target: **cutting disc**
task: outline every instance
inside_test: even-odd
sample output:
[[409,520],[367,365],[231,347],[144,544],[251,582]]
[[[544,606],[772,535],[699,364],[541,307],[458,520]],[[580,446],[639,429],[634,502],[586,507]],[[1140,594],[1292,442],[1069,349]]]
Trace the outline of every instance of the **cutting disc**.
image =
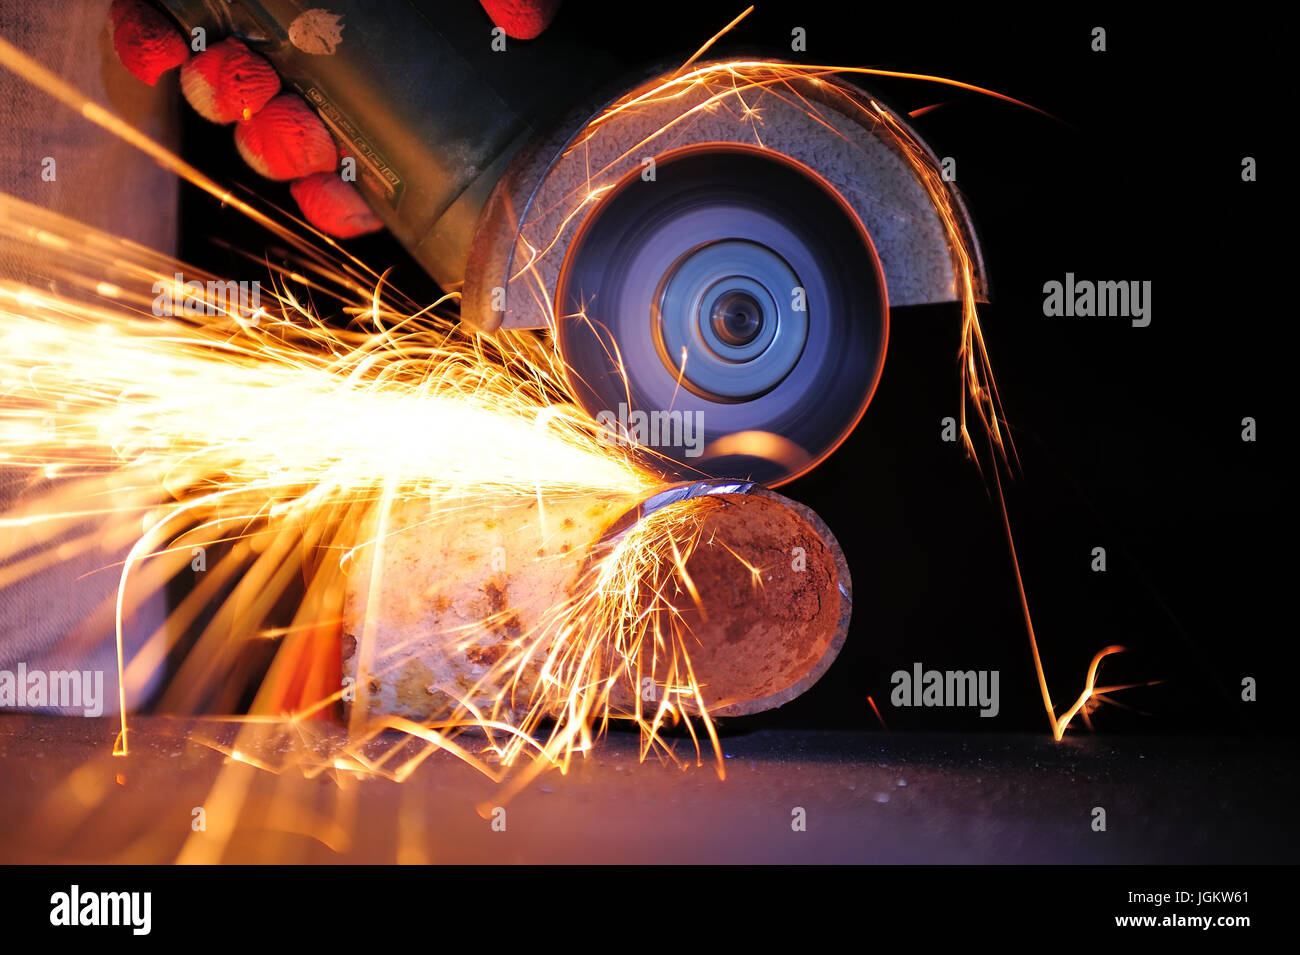
[[570,244],[557,288],[556,329],[560,349],[578,399],[614,440],[634,447],[665,474],[680,478],[745,478],[771,486],[784,483],[815,466],[839,445],[863,415],[881,375],[888,337],[888,300],[880,260],[858,216],[834,189],[807,166],[774,152],[735,143],[705,143],[657,156],[653,170],[633,172],[615,185]]

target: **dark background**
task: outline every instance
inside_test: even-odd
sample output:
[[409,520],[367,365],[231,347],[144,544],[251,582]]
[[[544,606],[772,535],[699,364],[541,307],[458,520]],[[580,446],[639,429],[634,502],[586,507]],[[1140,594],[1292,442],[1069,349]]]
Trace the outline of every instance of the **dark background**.
[[[1293,417],[1285,400],[1295,353],[1291,316],[1284,311],[1285,173],[1272,146],[1279,86],[1260,71],[1282,58],[1280,31],[1249,17],[1158,22],[1119,7],[990,14],[925,6],[763,2],[714,52],[940,74],[1004,92],[1051,112],[1055,121],[993,99],[921,82],[871,78],[865,84],[898,112],[945,102],[912,123],[937,154],[957,159],[957,180],[981,236],[993,297],[980,316],[1023,468],[1007,492],[1024,579],[1054,700],[1061,710],[1078,695],[1092,653],[1113,642],[1132,649],[1104,665],[1102,683],[1165,681],[1117,696],[1142,714],[1107,707],[1095,716],[1100,731],[1285,734],[1294,627],[1284,600],[1290,510],[1284,506],[1282,451]],[[763,726],[878,727],[866,697],[873,695],[891,729],[1047,730],[993,489],[959,449],[939,440],[941,418],[958,413],[959,308],[948,305],[894,310],[884,377],[865,419],[831,459],[781,492],[812,506],[836,533],[853,574],[856,610],[846,647],[827,675],[798,701],[749,722]],[[552,28],[638,68],[649,62],[682,60],[743,8],[742,2],[613,6],[567,1]],[[1000,670],[1001,714],[984,720],[974,710],[891,708],[889,674],[919,661],[927,668]],[[193,187],[184,186],[182,258],[220,274],[247,271],[230,247],[275,254],[265,234]],[[1044,318],[1042,285],[1067,273],[1091,280],[1152,281],[1152,325],[1133,329],[1127,320]],[[185,111],[185,156],[222,181],[242,183],[269,201],[292,209],[287,186],[262,181],[240,161],[227,130]],[[419,302],[439,293],[394,240],[376,235],[347,246]],[[1241,182],[1241,158],[1256,157],[1261,181]],[[1259,702],[1240,701],[1243,676],[1259,680]],[[793,26],[807,29],[808,53],[788,49]],[[1241,418],[1258,420],[1258,443],[1241,442]],[[1090,51],[1092,27],[1106,27],[1108,52]],[[1094,546],[1107,548],[1108,572],[1089,570]]]

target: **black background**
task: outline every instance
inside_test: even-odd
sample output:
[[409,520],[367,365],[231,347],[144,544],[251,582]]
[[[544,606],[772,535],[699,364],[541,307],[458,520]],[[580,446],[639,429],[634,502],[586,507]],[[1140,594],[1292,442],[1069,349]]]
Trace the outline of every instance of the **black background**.
[[[1132,648],[1103,667],[1103,682],[1165,681],[1117,696],[1144,714],[1106,708],[1095,716],[1101,731],[1285,733],[1295,627],[1288,613],[1290,534],[1281,458],[1295,418],[1287,401],[1294,355],[1283,158],[1272,149],[1274,125],[1287,122],[1275,83],[1261,71],[1283,60],[1281,31],[1252,14],[1214,19],[1154,19],[1123,8],[997,13],[922,5],[763,3],[714,50],[718,57],[736,54],[944,75],[998,90],[1047,110],[1056,120],[974,94],[915,81],[871,78],[864,84],[899,112],[945,103],[912,123],[938,155],[957,158],[957,181],[980,232],[993,301],[980,309],[987,342],[1023,468],[1007,492],[1027,591],[1055,703],[1061,710],[1079,693],[1091,654],[1111,642]],[[884,377],[863,423],[831,459],[781,492],[812,506],[837,534],[854,577],[855,611],[847,646],[828,674],[802,698],[755,721],[772,726],[875,727],[867,696],[877,701],[891,729],[1047,730],[997,504],[990,486],[957,446],[940,442],[940,420],[958,411],[958,305],[895,309]],[[568,0],[551,29],[637,66],[686,56],[743,8],[742,3],[588,4]],[[919,661],[927,667],[1000,670],[1001,714],[984,720],[973,710],[890,708],[890,673]],[[1134,329],[1125,320],[1044,318],[1042,284],[1069,271],[1081,279],[1152,281],[1152,324]],[[183,194],[182,258],[218,273],[243,273],[248,264],[223,245],[262,252],[269,239],[232,211],[187,185]],[[211,126],[186,110],[184,154],[221,181],[244,183],[269,201],[292,209],[287,186],[262,181],[238,160],[228,129]],[[381,234],[347,246],[418,301],[439,293],[395,241]],[[1241,182],[1242,156],[1258,159],[1259,182]],[[1259,702],[1240,701],[1243,676],[1259,680]],[[1239,439],[1244,416],[1258,419],[1258,443]],[[807,29],[807,53],[790,52],[790,30]],[[1094,546],[1107,548],[1108,572],[1089,570]],[[1107,29],[1107,52],[1089,49],[1095,26]]]

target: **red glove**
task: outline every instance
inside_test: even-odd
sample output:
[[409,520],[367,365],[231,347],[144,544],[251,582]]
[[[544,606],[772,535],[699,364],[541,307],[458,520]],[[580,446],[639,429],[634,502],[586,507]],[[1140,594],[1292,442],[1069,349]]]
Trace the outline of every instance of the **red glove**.
[[481,4],[495,24],[503,28],[508,36],[515,39],[526,40],[533,39],[542,33],[558,11],[560,0],[480,0]]
[[[113,0],[110,10],[114,48],[120,61],[134,76],[152,86],[169,69],[181,66],[180,86],[187,101],[204,118],[220,124],[236,122],[235,143],[242,157],[256,172],[274,180],[290,180],[290,191],[308,223],[323,233],[348,239],[383,227],[358,191],[337,174],[339,151],[323,122],[297,94],[279,94],[281,81],[270,63],[235,38],[223,40],[192,57],[186,39],[167,16],[145,0]],[[553,17],[561,0],[480,0],[488,15],[514,39],[532,39],[542,32]]]

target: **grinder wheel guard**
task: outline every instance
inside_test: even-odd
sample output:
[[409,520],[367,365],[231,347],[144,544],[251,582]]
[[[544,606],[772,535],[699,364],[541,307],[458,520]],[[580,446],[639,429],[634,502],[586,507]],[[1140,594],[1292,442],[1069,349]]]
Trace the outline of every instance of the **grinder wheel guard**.
[[829,185],[797,161],[740,144],[703,144],[660,156],[653,181],[634,171],[604,197],[570,246],[557,294],[558,339],[572,385],[588,413],[627,442],[641,445],[655,467],[685,476],[744,477],[772,486],[794,478],[827,457],[860,420],[880,377],[887,343],[888,303],[880,262],[861,222]]

